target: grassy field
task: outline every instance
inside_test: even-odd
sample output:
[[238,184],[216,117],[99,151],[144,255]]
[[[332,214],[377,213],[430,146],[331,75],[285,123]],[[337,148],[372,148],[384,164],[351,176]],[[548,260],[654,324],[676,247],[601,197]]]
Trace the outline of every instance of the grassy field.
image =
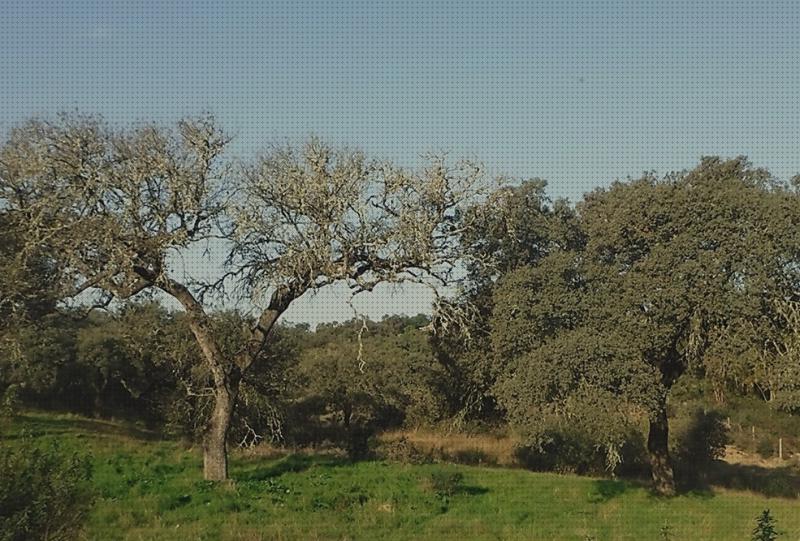
[[761,494],[717,489],[665,499],[652,497],[645,487],[629,482],[527,472],[522,470],[443,464],[405,465],[371,461],[351,464],[338,457],[301,455],[276,456],[235,453],[232,462],[232,482],[218,486],[202,481],[199,451],[117,423],[85,419],[73,416],[28,413],[3,427],[2,445],[13,445],[22,430],[32,431],[41,440],[56,438],[66,449],[92,453],[97,499],[86,528],[87,540],[188,540],[335,539],[538,540],[748,540],[758,514],[769,507],[785,539],[800,540],[800,500],[768,497]]

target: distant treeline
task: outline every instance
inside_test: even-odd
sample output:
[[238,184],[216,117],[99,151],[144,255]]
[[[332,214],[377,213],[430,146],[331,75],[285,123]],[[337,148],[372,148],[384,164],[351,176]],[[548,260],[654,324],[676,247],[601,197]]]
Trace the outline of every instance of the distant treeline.
[[[448,396],[447,374],[434,358],[426,329],[431,319],[422,315],[414,317],[389,316],[380,322],[360,320],[344,323],[320,324],[314,332],[306,325],[283,325],[275,329],[278,337],[258,369],[242,382],[242,401],[237,409],[231,441],[247,446],[262,441],[296,444],[338,443],[344,441],[342,431],[354,426],[380,428],[433,424],[447,417],[458,397]],[[190,438],[200,438],[211,403],[213,385],[209,371],[197,360],[201,354],[182,313],[168,310],[157,302],[132,303],[110,313],[95,313],[84,319],[76,312],[49,316],[22,331],[1,360],[0,386],[6,401],[22,406],[71,411],[91,416],[114,417],[146,423],[151,428]],[[237,312],[225,312],[214,315],[215,332],[225,337],[226,347],[235,348],[246,320]]]

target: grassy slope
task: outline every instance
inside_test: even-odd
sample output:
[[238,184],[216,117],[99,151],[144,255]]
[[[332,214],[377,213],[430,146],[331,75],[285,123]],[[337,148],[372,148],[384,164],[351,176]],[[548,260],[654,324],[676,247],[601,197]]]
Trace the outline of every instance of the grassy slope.
[[[57,438],[65,448],[93,453],[98,497],[87,527],[88,539],[162,540],[193,539],[246,540],[271,539],[434,539],[449,540],[491,539],[660,540],[666,523],[672,540],[748,540],[759,511],[770,508],[787,540],[800,538],[800,517],[797,500],[769,498],[751,493],[726,491],[685,495],[667,500],[651,497],[647,490],[632,483],[502,469],[447,465],[412,466],[367,462],[351,465],[334,458],[297,455],[275,459],[237,455],[232,462],[233,483],[215,487],[201,480],[199,453],[172,442],[147,439],[148,435],[117,424],[68,416],[27,414],[3,430],[2,445],[12,444],[22,428],[32,430],[41,438]],[[465,476],[461,490],[447,499],[439,496],[429,487],[429,475],[436,470],[459,471]]]

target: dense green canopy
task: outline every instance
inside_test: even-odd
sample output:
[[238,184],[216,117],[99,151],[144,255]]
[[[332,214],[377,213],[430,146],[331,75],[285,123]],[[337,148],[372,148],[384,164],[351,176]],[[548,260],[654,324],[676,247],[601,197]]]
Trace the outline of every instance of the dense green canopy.
[[[707,157],[692,171],[659,179],[652,175],[592,192],[578,206],[578,226],[586,244],[573,250],[554,251],[539,260],[504,273],[494,289],[491,331],[493,350],[505,367],[496,387],[497,397],[509,413],[509,418],[532,430],[552,412],[570,415],[565,406],[605,397],[610,393],[649,415],[651,423],[651,453],[661,453],[664,470],[670,470],[666,446],[666,396],[674,381],[689,368],[705,369],[711,377],[725,377],[720,363],[738,363],[735,353],[758,350],[767,330],[779,323],[774,301],[796,299],[800,288],[798,227],[800,212],[796,193],[772,179],[766,171],[754,168],[743,158],[726,161]],[[663,490],[671,491],[671,473],[665,473]],[[734,328],[738,343],[729,343],[728,335]],[[539,216],[539,207],[530,209],[531,216]]]

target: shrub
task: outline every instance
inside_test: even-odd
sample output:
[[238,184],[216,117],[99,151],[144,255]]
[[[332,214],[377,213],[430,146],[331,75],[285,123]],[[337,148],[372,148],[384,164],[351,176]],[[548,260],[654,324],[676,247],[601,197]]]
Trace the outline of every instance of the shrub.
[[569,433],[555,430],[545,432],[536,443],[519,447],[515,453],[516,458],[523,467],[536,471],[554,471],[560,473],[573,473],[577,474],[600,473],[605,470],[606,452],[588,437],[579,433]]
[[604,475],[610,473],[626,475],[636,475],[649,471],[645,448],[641,435],[633,431],[629,431],[622,435],[620,443],[613,447],[597,441],[592,435],[577,429],[571,430],[546,430],[534,443],[518,447],[514,455],[519,464],[526,468],[536,471],[550,471],[565,473]]
[[676,453],[679,458],[686,463],[701,466],[707,465],[715,460],[723,458],[725,454],[725,447],[730,441],[730,437],[722,415],[717,412],[698,409],[694,413],[688,426],[685,431],[679,435],[676,447]]
[[0,541],[20,541],[29,539],[68,540],[76,538],[91,503],[91,495],[89,484],[91,473],[89,458],[63,452],[56,443],[45,446],[36,446],[28,436],[23,436],[20,445],[0,448]]
[[773,442],[768,439],[760,439],[756,446],[756,451],[762,458],[767,459],[772,458],[774,454],[774,446]]
[[352,425],[346,433],[345,449],[349,458],[354,461],[367,459],[372,455],[371,451],[374,444],[374,429],[368,426]]
[[459,472],[451,472],[444,470],[435,470],[430,474],[428,479],[431,490],[438,496],[442,498],[448,498],[456,494],[462,490],[463,474]]
[[676,472],[681,482],[689,486],[705,483],[709,466],[715,461],[724,457],[726,445],[731,441],[728,429],[721,414],[717,412],[698,409],[689,418],[687,425],[677,432],[674,452],[677,463]]
[[12,384],[7,387],[3,393],[0,393],[0,416],[7,417],[13,417],[18,411],[20,404],[20,386],[16,384]]
[[437,461],[438,459],[433,451],[424,451],[409,441],[407,437],[404,436],[399,438],[381,442],[376,450],[377,458],[391,462],[396,462],[408,464],[429,464]]

